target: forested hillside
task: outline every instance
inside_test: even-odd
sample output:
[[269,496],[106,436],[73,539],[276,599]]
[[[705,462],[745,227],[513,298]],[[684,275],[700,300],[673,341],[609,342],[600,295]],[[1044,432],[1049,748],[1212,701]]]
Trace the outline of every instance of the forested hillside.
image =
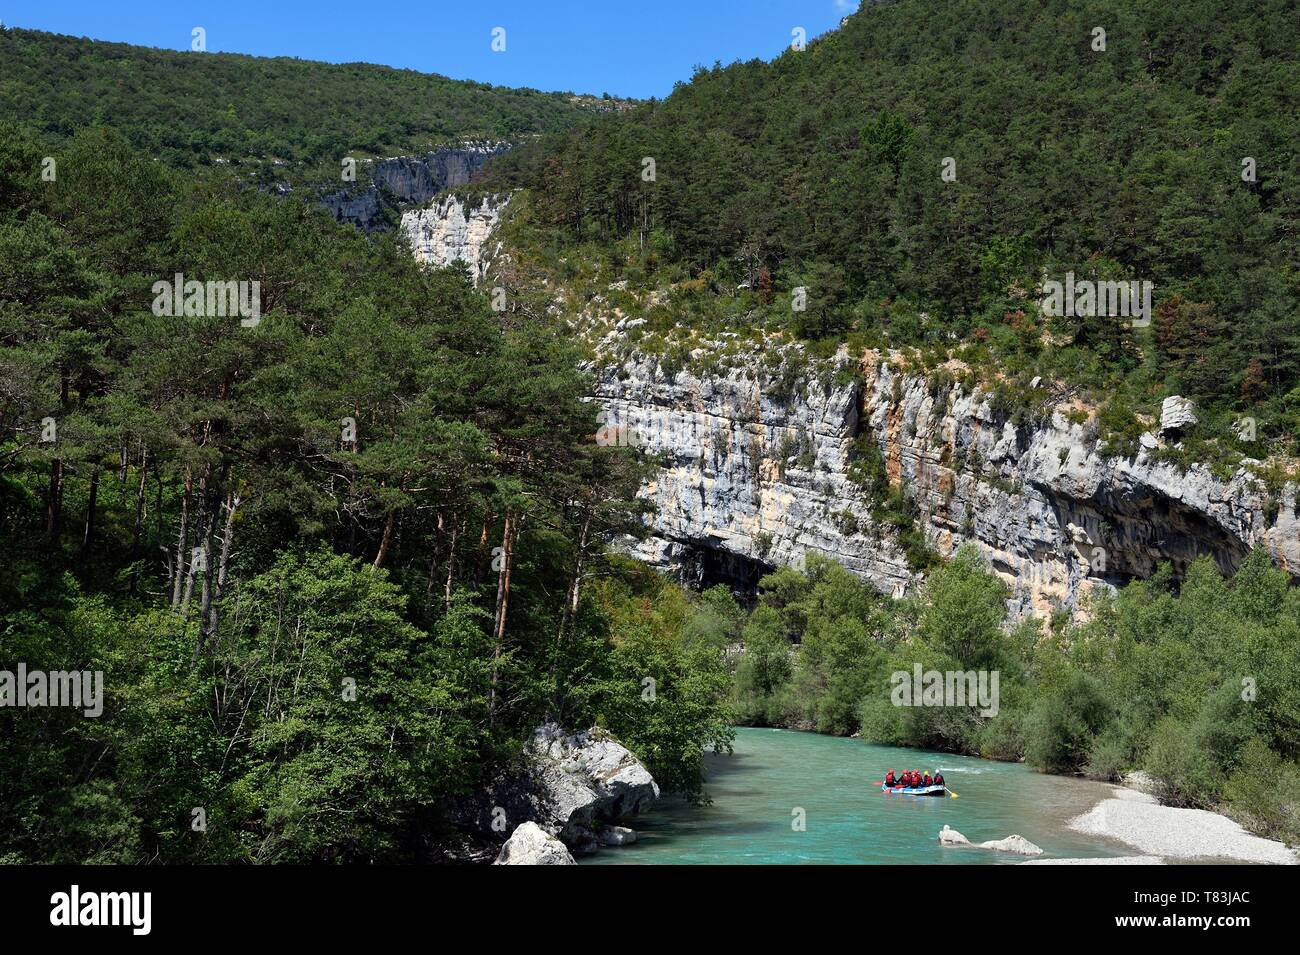
[[[837,31],[774,59],[700,69],[668,97],[574,134],[551,134],[497,161],[485,189],[520,188],[507,229],[513,261],[503,278],[523,290],[560,291],[564,310],[621,377],[632,367],[669,396],[686,364],[706,383],[742,370],[796,393],[849,373],[867,349],[894,349],[901,366],[928,378],[935,392],[985,390],[993,426],[1034,427],[1057,401],[1094,430],[1109,457],[1133,457],[1170,393],[1194,398],[1199,420],[1147,459],[1250,475],[1278,497],[1295,474],[1300,398],[1300,10],[1285,0],[1099,3],[1008,0],[906,0],[865,7]],[[1143,769],[1167,804],[1224,810],[1255,831],[1295,843],[1300,774],[1295,693],[1300,611],[1294,588],[1261,548],[1225,581],[1207,557],[1090,602],[1087,621],[1061,614],[1005,625],[1007,590],[971,545],[943,564],[925,550],[906,480],[895,479],[869,439],[852,465],[864,478],[861,514],[893,516],[905,546],[923,551],[927,581],[904,601],[883,597],[838,564],[810,552],[803,568],[783,567],[760,581],[757,607],[732,619],[744,652],[736,668],[736,708],[741,721],[848,735],[893,744],[961,751],[1110,780]],[[900,707],[890,699],[890,676],[913,668],[1002,674],[1002,707],[994,719],[969,709]],[[1046,280],[1150,281],[1154,285],[1149,325],[1119,315],[1044,315],[1039,304]],[[927,452],[948,453],[939,416]],[[847,345],[850,362],[813,363]]]
[[[0,670],[103,672],[103,710],[0,707],[0,862],[416,861],[443,845],[442,800],[492,772],[544,718],[611,729],[641,756],[665,788],[699,795],[703,746],[728,740],[722,629],[697,605],[655,578],[608,562],[604,545],[636,517],[630,500],[643,466],[631,452],[595,443],[596,417],[572,349],[546,326],[494,313],[458,270],[426,271],[390,239],[369,239],[298,200],[273,198],[228,182],[196,183],[106,130],[83,130],[53,154],[9,124],[0,128]],[[198,306],[168,313],[154,286],[180,273],[186,282],[258,281],[262,309],[252,320]],[[654,676],[658,700],[643,699],[642,682]]]
[[[642,309],[665,352],[690,333],[759,329],[812,342],[822,355],[838,344],[918,346],[918,363],[933,369],[955,354],[1017,399],[1034,376],[1062,379],[1110,404],[1102,422],[1124,449],[1140,431],[1133,414],[1158,410],[1157,398],[1177,391],[1210,410],[1186,446],[1210,457],[1209,442],[1257,456],[1294,449],[1300,414],[1300,245],[1300,16],[1291,0],[1135,0],[1123,3],[1004,0],[906,0],[866,8],[833,33],[775,59],[701,69],[666,98],[572,135],[556,134],[497,163],[497,183],[531,189],[531,248],[566,277],[587,281],[589,293],[625,279],[631,292],[657,292],[664,309]],[[1150,327],[1131,328],[1128,318],[1045,317],[1033,290],[1069,272],[1081,279],[1147,281],[1155,285]],[[1258,421],[1259,442],[1241,442],[1229,425],[1246,411]],[[807,309],[791,309],[795,288],[807,289]]]
[[[613,344],[662,358],[653,375],[670,380],[685,362],[729,359],[707,337],[732,334],[745,361],[776,361],[790,393],[861,372],[852,360],[808,374],[784,362],[889,346],[944,390],[958,374],[988,390],[999,428],[1048,393],[1094,419],[1111,455],[1133,454],[1165,394],[1194,397],[1201,416],[1159,451],[1183,464],[1276,456],[1263,480],[1286,484],[1300,426],[1300,24],[1295,1],[904,0],[865,8],[837,31],[768,62],[702,68],[667,99],[603,114],[564,95],[510,90],[379,67],[154,50],[0,29],[0,666],[104,672],[104,713],[0,707],[0,862],[408,862],[439,858],[451,842],[445,803],[498,771],[542,720],[612,730],[670,791],[701,797],[704,749],[727,746],[735,719],[985,755],[1109,779],[1144,768],[1170,803],[1226,809],[1258,833],[1300,840],[1299,593],[1259,549],[1226,581],[1203,559],[1176,580],[1168,568],[1090,606],[1091,621],[1031,618],[1008,630],[1005,587],[969,546],[945,564],[928,547],[906,488],[861,438],[850,438],[862,512],[901,536],[922,587],[894,601],[819,555],[766,575],[750,609],[721,586],[696,595],[610,550],[617,537],[644,534],[636,493],[658,462],[601,440],[580,319],[625,319]],[[248,185],[335,175],[344,154],[403,154],[473,136],[519,141],[474,189],[512,196],[490,284],[507,290],[504,312],[457,269],[423,269],[397,239],[340,226],[300,196],[272,197]],[[1005,673],[1003,717],[887,705],[888,675],[916,664]],[[1042,281],[1066,275],[1154,283],[1151,326],[1112,316],[1046,317],[1037,304]],[[257,283],[257,317],[162,306],[177,275],[184,281]]]
[[335,179],[343,156],[413,154],[451,140],[480,138],[511,140],[546,130],[573,126],[587,109],[567,94],[508,88],[367,64],[332,64],[294,59],[165,50],[16,29],[0,29],[0,117],[22,121],[55,142],[83,128],[102,125],[118,130],[132,145],[176,167],[209,165],[216,160],[254,165],[279,160],[274,175],[281,179],[301,174],[300,166],[332,165]]

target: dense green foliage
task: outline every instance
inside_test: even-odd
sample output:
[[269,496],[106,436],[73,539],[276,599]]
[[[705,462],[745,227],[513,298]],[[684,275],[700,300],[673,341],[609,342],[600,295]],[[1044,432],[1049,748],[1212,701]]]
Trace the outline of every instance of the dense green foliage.
[[[666,788],[700,796],[702,750],[728,742],[728,679],[720,641],[706,638],[714,611],[683,596],[673,620],[642,621],[639,573],[607,563],[605,542],[637,524],[631,497],[644,466],[629,449],[601,448],[577,357],[561,336],[519,314],[497,314],[458,270],[425,270],[391,240],[370,240],[302,203],[174,173],[108,130],[83,131],[55,153],[54,180],[41,179],[46,149],[5,125],[0,141],[0,670],[103,671],[103,715],[64,707],[0,709],[0,859],[8,861],[366,861],[422,859],[440,843],[442,801],[495,770],[545,718],[578,727],[597,723],[629,741]],[[181,272],[189,281],[260,281],[261,321],[247,328],[235,314],[157,315],[153,284]],[[658,686],[652,701],[640,697],[647,677]]]
[[205,166],[219,158],[247,166],[267,181],[301,176],[300,166],[331,165],[335,180],[343,156],[413,154],[454,139],[483,138],[511,141],[543,130],[571,127],[582,117],[582,103],[565,94],[508,88],[367,64],[332,64],[294,59],[164,50],[15,29],[0,29],[0,117],[22,121],[53,141],[63,140],[80,129],[99,126],[117,129],[131,144],[173,166]]
[[[544,253],[572,273],[574,262],[600,264],[597,284],[628,280],[631,288],[670,294],[671,321],[698,331],[765,329],[812,341],[921,347],[931,369],[957,353],[987,382],[1006,379],[1014,396],[1037,374],[1127,402],[1111,418],[1121,428],[1167,393],[1190,395],[1210,411],[1190,441],[1216,441],[1257,457],[1273,442],[1293,450],[1300,413],[1300,253],[1293,238],[1300,227],[1300,23],[1290,0],[1130,0],[1124,3],[1052,0],[903,0],[862,10],[835,32],[775,59],[701,69],[669,97],[575,134],[548,136],[496,164],[496,179],[536,191],[531,209]],[[1047,276],[1061,281],[1068,270],[1081,279],[1135,279],[1155,283],[1151,326],[1134,330],[1125,318],[1052,319],[1039,314],[1034,291]],[[1237,442],[1227,423],[1247,410],[1258,419],[1258,442]],[[792,290],[807,289],[807,309],[792,310]],[[1244,182],[1242,160],[1255,160],[1255,180]],[[946,157],[955,160],[955,182],[942,178]],[[646,158],[656,162],[653,182],[642,176]],[[1105,50],[1094,49],[1097,26],[1105,29]]]
[[[1088,623],[1004,623],[1006,590],[969,549],[940,566],[870,443],[853,450],[850,477],[928,580],[916,597],[893,602],[824,558],[770,574],[751,613],[719,588],[694,596],[605,551],[613,536],[639,529],[632,495],[648,463],[626,449],[599,447],[577,346],[544,317],[554,302],[648,318],[625,337],[674,369],[703,335],[736,331],[735,355],[762,354],[787,389],[818,386],[770,343],[799,338],[810,356],[897,346],[941,388],[964,374],[991,388],[997,418],[1039,413],[1025,384],[1039,374],[1106,402],[1094,422],[1115,453],[1132,453],[1159,396],[1181,391],[1205,410],[1173,458],[1293,451],[1300,418],[1300,288],[1299,23],[1288,0],[1096,3],[1055,0],[903,0],[856,14],[842,30],[776,60],[702,69],[666,100],[584,124],[570,99],[373,67],[156,51],[15,30],[0,30],[0,116],[25,126],[0,125],[0,667],[104,670],[105,712],[0,709],[0,861],[388,861],[424,858],[445,836],[439,807],[508,759],[541,719],[609,728],[639,754],[666,788],[701,797],[703,751],[729,744],[728,717],[985,755],[1104,778],[1145,768],[1172,804],[1223,807],[1260,833],[1300,841],[1300,594],[1258,552],[1228,581],[1203,560],[1176,583],[1166,571],[1092,607]],[[421,270],[391,238],[365,239],[297,201],[270,199],[245,185],[317,174],[349,153],[414,152],[454,137],[516,138],[553,131],[498,161],[484,189],[522,186],[506,226],[511,311],[498,315],[459,272]],[[1043,317],[1034,302],[1040,280],[1065,273],[1155,282],[1153,325]],[[232,316],[154,314],[152,285],[181,271],[187,279],[260,282],[262,322],[248,329]],[[890,675],[922,669],[997,671],[1000,708],[894,706]],[[1232,433],[1233,417],[1256,416],[1258,439]],[[229,159],[241,181],[194,171]]]
[[[810,557],[806,571],[785,568],[763,579],[761,601],[743,625],[745,652],[736,671],[737,710],[747,721],[850,734],[881,743],[943,749],[1025,762],[1045,771],[1118,779],[1122,773],[1143,768],[1155,779],[1164,800],[1175,805],[1224,808],[1250,828],[1270,836],[1300,843],[1300,594],[1263,551],[1255,551],[1231,580],[1222,579],[1208,558],[1198,561],[1175,593],[1168,569],[1096,604],[1087,623],[1049,627],[1032,618],[1009,630],[1003,626],[1005,588],[971,548],[964,548],[932,575],[916,596],[897,603],[880,596],[835,563]],[[891,676],[903,672],[911,682],[917,664],[925,671],[998,672],[998,712],[981,715],[979,705],[898,705]]]

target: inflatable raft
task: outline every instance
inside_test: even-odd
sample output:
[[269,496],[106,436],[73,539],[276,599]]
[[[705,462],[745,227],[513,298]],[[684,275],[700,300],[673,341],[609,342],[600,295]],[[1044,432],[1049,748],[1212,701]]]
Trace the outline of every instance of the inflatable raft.
[[940,785],[933,785],[926,787],[910,787],[896,786],[892,787],[882,784],[882,792],[896,793],[920,796],[942,796],[946,794],[946,786]]

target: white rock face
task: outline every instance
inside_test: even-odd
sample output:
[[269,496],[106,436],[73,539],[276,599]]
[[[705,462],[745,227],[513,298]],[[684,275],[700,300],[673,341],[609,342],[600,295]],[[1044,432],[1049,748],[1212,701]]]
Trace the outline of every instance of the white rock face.
[[1160,429],[1162,434],[1181,431],[1197,422],[1194,403],[1189,399],[1179,396],[1170,396],[1162,402]]
[[493,865],[576,865],[572,855],[563,843],[533,822],[525,822],[517,827],[502,848]]
[[639,491],[658,511],[648,519],[650,539],[629,545],[637,558],[702,579],[708,572],[759,575],[770,567],[799,563],[808,551],[828,555],[888,594],[900,595],[917,582],[891,528],[874,525],[864,493],[848,478],[853,442],[863,436],[880,450],[890,484],[913,496],[927,544],[944,557],[969,540],[1014,591],[1008,610],[1015,616],[1077,608],[1089,593],[1148,576],[1165,560],[1180,574],[1199,555],[1211,554],[1224,572],[1232,572],[1254,545],[1262,545],[1294,576],[1300,569],[1300,523],[1293,484],[1273,504],[1244,467],[1224,481],[1199,464],[1184,474],[1175,464],[1152,461],[1153,441],[1134,458],[1108,458],[1100,451],[1094,425],[1075,423],[1044,393],[1040,423],[1015,423],[995,413],[988,396],[898,370],[889,355],[867,354],[858,380],[807,375],[790,382],[758,360],[700,379],[689,369],[663,374],[657,359],[636,353],[626,360],[597,364],[594,400],[603,405],[605,432],[663,458],[666,466]]
[[508,202],[508,197],[485,197],[478,206],[467,205],[465,201],[453,195],[446,197],[429,208],[409,211],[402,214],[401,230],[419,261],[443,267],[462,261],[476,285],[485,272],[490,258],[489,240]]

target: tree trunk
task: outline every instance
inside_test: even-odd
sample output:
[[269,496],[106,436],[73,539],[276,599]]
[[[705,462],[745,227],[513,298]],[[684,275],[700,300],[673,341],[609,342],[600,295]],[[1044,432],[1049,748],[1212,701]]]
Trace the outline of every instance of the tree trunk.
[[575,562],[557,637],[557,654],[568,625],[576,614],[579,603],[581,580],[585,565],[585,556],[588,545],[592,520],[592,510],[588,506],[579,538]]
[[[214,649],[220,622],[220,602],[223,596],[228,575],[228,567],[233,545],[235,515],[241,504],[241,498],[232,491],[226,503],[226,513],[217,567],[214,593],[207,609],[206,624],[208,646]],[[202,651],[204,640],[201,634],[198,650]]]
[[[202,570],[206,577],[208,570],[210,554],[209,538],[210,532],[208,517],[208,489],[211,465],[208,464],[200,480],[198,498],[198,514],[199,520],[194,539],[199,546],[203,557],[203,565]],[[181,615],[188,620],[188,611],[192,598],[195,579],[195,570],[191,563],[190,571],[186,576],[183,599],[181,609]]]
[[479,556],[474,562],[474,589],[476,592],[482,582],[483,574],[483,561],[481,556],[487,545],[489,526],[494,515],[486,514],[484,517],[478,547],[478,552]]
[[51,463],[51,468],[47,500],[46,536],[51,545],[57,545],[61,532],[61,506],[63,490],[63,463],[61,459],[54,459]]
[[397,510],[390,510],[386,518],[377,554],[373,562],[373,568],[377,569],[381,567],[387,555],[393,535]]
[[146,484],[149,469],[148,464],[149,455],[147,447],[142,453],[140,481],[137,490],[135,516],[131,550],[132,570],[128,593],[133,597],[136,593],[138,584],[140,551],[140,544],[145,516],[144,505]]
[[449,610],[451,602],[451,593],[456,545],[457,541],[459,522],[453,524],[451,543],[448,558],[448,564],[444,587],[444,599],[445,609]]
[[489,693],[489,723],[494,719],[499,675],[499,660],[502,653],[508,604],[513,541],[512,537],[514,529],[511,512],[507,510],[504,518],[502,547],[500,565],[498,572],[498,583],[492,664]]
[[176,556],[172,583],[173,587],[171,604],[174,609],[179,606],[184,585],[185,569],[187,565],[186,554],[189,511],[193,487],[192,470],[187,465],[185,473],[184,492],[182,499],[182,508],[180,517]]
[[79,561],[84,563],[88,555],[94,536],[97,504],[100,476],[100,469],[97,464],[92,471],[89,491],[87,511],[83,534],[83,538],[78,557]]

